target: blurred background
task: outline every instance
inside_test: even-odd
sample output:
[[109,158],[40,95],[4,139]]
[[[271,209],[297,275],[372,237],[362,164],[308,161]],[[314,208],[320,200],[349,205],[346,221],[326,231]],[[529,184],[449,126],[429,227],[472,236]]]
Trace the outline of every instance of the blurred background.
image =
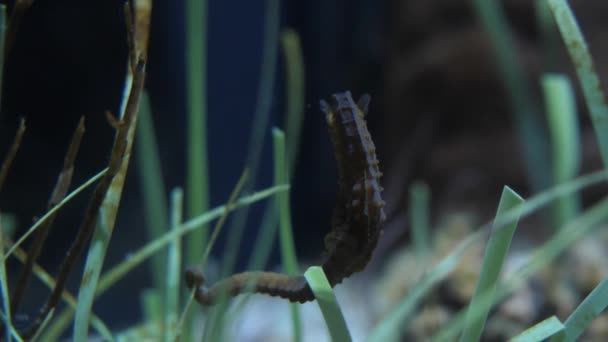
[[[526,152],[550,160],[539,77],[547,71],[569,74],[580,95],[573,69],[557,32],[543,32],[536,1],[500,0],[515,46],[514,61],[524,72],[525,100],[532,109],[527,115],[540,132],[534,145],[523,144],[514,112],[517,106],[499,69],[495,51],[471,1],[455,0],[293,0],[280,2],[280,30],[293,29],[300,37],[305,71],[305,95],[301,141],[290,194],[298,259],[314,264],[323,246],[323,237],[328,230],[336,192],[335,162],[318,100],[348,89],[357,98],[365,92],[372,96],[368,125],[378,149],[387,206],[388,222],[372,268],[382,266],[381,258],[409,240],[407,208],[409,187],[414,180],[424,181],[431,187],[433,223],[445,213],[460,210],[471,212],[485,222],[493,216],[503,185],[508,185],[525,197],[552,185],[550,171],[526,166]],[[0,199],[0,209],[17,217],[19,232],[27,228],[34,218],[44,213],[70,138],[80,116],[86,116],[86,131],[76,166],[74,184],[80,184],[106,165],[114,133],[104,117],[106,109],[117,114],[123,87],[127,51],[121,0],[35,0],[23,19],[14,46],[6,59],[0,116],[0,153],[6,153],[21,116],[27,119],[27,132]],[[260,82],[265,27],[270,0],[208,0],[207,43],[208,151],[211,207],[225,203],[245,164]],[[147,82],[167,193],[176,186],[184,186],[186,136],[184,7],[182,1],[154,1]],[[132,162],[107,263],[113,265],[146,241],[137,166]],[[141,267],[96,303],[95,311],[113,327],[124,328],[139,320],[139,291],[152,282],[147,268]],[[285,127],[285,57],[278,49],[269,118],[259,170],[253,190],[272,185],[272,151],[270,131],[272,126]],[[603,80],[608,71],[606,44],[601,44],[608,28],[604,19],[608,4],[598,1],[571,0],[570,4],[577,15]],[[73,201],[60,213],[40,263],[53,273],[73,238],[87,202],[89,191]],[[587,112],[579,98],[581,174],[601,168],[601,161]],[[254,205],[250,211],[236,268],[244,269],[261,221],[263,206]],[[34,313],[48,292],[33,284],[23,312]],[[583,204],[597,200],[606,189],[597,187],[583,193]],[[215,246],[214,255],[220,255],[227,238],[227,229]],[[540,219],[533,223],[535,236],[547,228]],[[18,263],[9,263],[9,275],[17,274]],[[269,267],[279,262],[276,249]]]

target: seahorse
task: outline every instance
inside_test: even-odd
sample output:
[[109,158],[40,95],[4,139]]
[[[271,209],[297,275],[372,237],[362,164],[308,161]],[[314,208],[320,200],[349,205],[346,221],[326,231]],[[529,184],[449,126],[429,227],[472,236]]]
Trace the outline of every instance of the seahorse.
[[[381,174],[375,148],[365,120],[370,100],[369,95],[363,95],[356,104],[348,91],[333,94],[328,102],[321,100],[321,109],[324,113],[338,168],[338,195],[332,218],[331,231],[325,236],[322,268],[332,287],[351,275],[364,269],[369,261],[381,234],[386,217],[381,193],[383,189],[380,184]],[[202,305],[214,305],[223,293],[234,297],[245,292],[259,293],[283,298],[293,302],[304,302],[314,300],[314,295],[303,275],[294,276],[273,272],[242,272],[219,281],[209,288],[204,287],[204,278],[199,266],[187,268],[185,275],[186,284],[190,288],[196,288],[195,299]]]

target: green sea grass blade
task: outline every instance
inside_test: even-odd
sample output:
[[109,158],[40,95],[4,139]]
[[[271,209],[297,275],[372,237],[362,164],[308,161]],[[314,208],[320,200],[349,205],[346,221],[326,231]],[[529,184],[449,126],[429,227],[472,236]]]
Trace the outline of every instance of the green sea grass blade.
[[352,339],[336,297],[331,286],[324,273],[322,268],[318,266],[312,266],[304,274],[305,277],[314,294],[322,313],[330,335],[333,341],[342,341],[347,342],[352,341]]
[[[2,217],[2,231],[6,237],[10,240],[10,239],[14,239],[15,234],[17,230],[18,222],[16,215],[10,213],[4,212],[0,212],[0,216]],[[5,247],[10,247],[11,243],[10,245],[5,239]]]
[[[119,281],[136,267],[166,247],[177,237],[182,237],[187,234],[206,225],[210,222],[222,216],[226,210],[226,206],[221,205],[205,213],[183,223],[181,229],[176,231],[169,231],[162,236],[148,243],[133,253],[125,260],[116,265],[104,273],[100,278],[95,297],[98,297]],[[228,212],[230,212],[272,196],[280,192],[289,190],[289,186],[285,185],[279,185],[240,198],[234,205],[228,208]],[[69,324],[75,312],[68,308],[61,313],[51,327],[60,334],[63,329]]]
[[[284,192],[277,195],[277,202],[279,213],[279,236],[281,255],[284,271],[290,275],[295,275],[299,274],[299,269],[295,249],[288,192]],[[287,164],[285,156],[285,137],[283,132],[276,127],[272,129],[274,152],[274,170],[275,184],[284,184],[288,183],[288,178]],[[292,316],[293,336],[294,341],[302,341],[301,320],[297,304],[289,303]]]
[[550,342],[577,341],[583,333],[590,325],[608,306],[608,277],[606,277],[594,289],[573,312],[564,323],[566,329],[560,334],[555,336]]
[[[138,135],[135,141],[136,145],[135,153],[138,169],[140,183],[141,195],[145,214],[144,219],[148,239],[151,240],[160,236],[165,233],[168,225],[167,203],[165,199],[165,187],[162,175],[162,171],[154,127],[149,97],[147,93],[144,93],[141,102],[141,106],[138,123]],[[150,266],[150,270],[153,276],[155,289],[163,289],[166,283],[166,258],[162,252],[153,257]]]
[[276,202],[276,197],[269,199],[264,212],[264,216],[262,217],[260,233],[256,237],[250,261],[248,265],[247,269],[252,270],[258,270],[263,268],[266,264],[272,251],[272,247],[276,237],[278,229],[278,224],[279,216],[278,205]]
[[[289,29],[281,32],[281,42],[285,60],[287,106],[286,111],[286,141],[287,157],[289,161],[289,167],[288,171],[290,179],[293,179],[298,152],[303,119],[304,105],[304,71],[303,60],[299,37],[295,31]],[[260,227],[260,231],[256,238],[250,260],[247,269],[252,270],[262,269],[266,265],[271,252],[278,226],[278,206],[273,197],[265,208]],[[235,313],[241,311],[251,294],[247,294],[240,298]]]
[[[186,63],[186,100],[188,120],[186,172],[186,217],[191,218],[206,212],[209,206],[209,171],[207,122],[208,118],[207,97],[207,68],[208,18],[208,0],[187,0],[185,4],[186,40],[186,49],[185,53]],[[186,242],[185,265],[193,265],[200,262],[204,248],[207,244],[208,232],[208,226],[196,231]],[[185,324],[185,339],[190,339],[189,333],[195,329],[195,324],[191,316]]]
[[[23,340],[19,334],[18,331],[16,331],[12,325],[10,325],[8,330],[11,337],[20,342],[23,342]],[[8,322],[8,318],[1,312],[0,313],[0,320],[6,324]]]
[[[295,251],[295,245],[293,235],[293,230],[291,220],[291,215],[289,201],[289,192],[282,192],[277,195],[279,214],[279,236],[283,266],[286,272],[291,275],[296,275],[300,272]],[[285,137],[283,132],[279,129],[275,127],[272,131],[274,146],[274,164],[275,184],[288,184],[287,167],[285,156]]]
[[[256,237],[254,244],[254,248],[252,252],[250,261],[247,268],[249,270],[261,270],[266,264],[271,254],[273,245],[277,234],[278,226],[278,205],[276,201],[276,197],[272,197],[268,202],[262,218],[260,232]],[[245,307],[252,294],[245,290],[245,293],[235,300],[239,302],[235,306],[234,310],[231,310],[231,314],[235,316],[239,314]],[[252,287],[255,285],[255,280],[253,279],[245,286]]]
[[558,63],[558,59],[561,39],[560,34],[550,9],[547,3],[547,0],[535,0],[535,6],[537,21],[537,26],[542,40],[543,60],[542,64],[545,72],[557,72],[559,67]]
[[605,166],[608,166],[608,107],[600,80],[595,68],[593,60],[581,31],[575,17],[568,4],[565,0],[547,0],[568,51],[575,67],[597,137],[601,155]]
[[[266,0],[265,5],[264,36],[261,66],[261,71],[252,128],[248,146],[246,165],[250,172],[250,181],[243,190],[246,194],[253,187],[258,176],[259,166],[272,105],[278,50],[280,14],[280,2],[276,0]],[[238,254],[239,246],[242,240],[245,225],[248,215],[248,208],[244,208],[235,214],[228,230],[230,234],[226,245],[226,251],[223,257],[222,276],[226,276],[232,273]],[[216,307],[221,308],[221,304]]]
[[[187,171],[185,192],[186,196],[186,213],[188,218],[195,217],[207,211],[209,204],[209,196],[207,132],[207,46],[208,4],[206,0],[187,0],[185,4],[186,36],[186,95],[188,117],[187,148]],[[186,264],[194,264],[200,262],[208,233],[208,227],[204,227],[195,232],[187,242],[186,247]]]
[[[136,267],[140,265],[149,258],[165,248],[177,237],[181,237],[197,229],[199,229],[215,219],[220,218],[226,211],[231,212],[240,208],[272,196],[280,192],[288,191],[289,186],[285,185],[272,187],[240,198],[233,206],[219,206],[205,213],[183,223],[181,229],[177,231],[169,231],[162,236],[148,243],[133,253],[125,260],[114,266],[103,274],[100,278],[95,295],[98,297],[119,281]],[[63,330],[71,321],[73,317],[74,311],[68,308],[61,313],[49,329],[53,329],[55,336],[60,336]]]
[[427,256],[430,249],[430,241],[429,237],[430,231],[430,226],[429,222],[430,214],[430,191],[427,184],[420,182],[415,182],[410,189],[410,204],[409,213],[411,220],[412,234],[412,238],[417,257],[422,260]]
[[[489,305],[482,306],[479,299],[482,294],[487,293],[491,296],[495,289],[503,265],[514,234],[517,226],[518,220],[517,220],[504,227],[493,231],[486,247],[481,270],[474,294],[470,302],[463,333],[460,339],[461,342],[472,341],[479,341],[490,309]],[[496,217],[500,217],[504,212],[521,205],[524,201],[520,196],[505,185],[498,207]],[[473,318],[473,309],[481,311]]]
[[288,171],[291,178],[293,178],[299,147],[303,120],[305,91],[304,86],[304,67],[300,41],[299,37],[295,31],[291,29],[287,29],[281,33],[281,45],[285,57],[286,89],[286,119],[285,128],[288,165]]
[[428,294],[455,269],[464,253],[475,243],[479,243],[480,239],[483,235],[478,232],[466,238],[452,253],[447,256],[420,279],[416,285],[401,302],[396,305],[394,309],[381,320],[371,332],[368,338],[369,342],[399,341],[402,334],[406,331],[408,322],[421,301]]
[[[84,270],[78,294],[73,336],[75,341],[85,341],[88,337],[88,331],[97,284],[115,224],[127,170],[129,164],[139,109],[139,103],[136,103],[134,108],[129,109],[127,104],[132,96],[132,91],[138,91],[133,89],[133,74],[131,68],[127,67],[127,71],[121,106],[120,119],[125,118],[127,110],[132,110],[132,118],[127,132],[125,152],[118,171],[116,175],[112,180],[99,211],[98,221],[93,234],[87,254]],[[121,134],[117,130],[116,135]]]
[[[104,341],[113,341],[112,334],[109,329],[101,320],[98,316],[93,313],[91,317],[91,324],[102,338],[103,337]],[[47,288],[52,289],[55,287],[55,281],[51,275],[47,272],[38,264],[34,262],[33,269],[33,273]],[[75,309],[77,304],[76,298],[67,291],[64,291],[61,296],[63,300],[70,308]],[[26,252],[20,248],[16,248],[13,255],[22,263],[25,263],[27,256]],[[45,341],[57,341],[60,334],[54,335],[50,333],[46,332],[40,337]],[[4,240],[4,244],[9,245],[9,241]],[[38,331],[42,333],[42,328]],[[50,319],[51,315],[46,318]]]
[[531,87],[526,78],[525,72],[519,58],[518,51],[501,6],[502,2],[495,0],[473,0],[473,6],[490,39],[490,43],[493,47],[499,71],[505,85],[512,104],[512,109],[516,130],[519,137],[521,152],[525,159],[526,171],[534,192],[547,188],[550,184],[550,166],[548,158],[548,146],[547,133],[543,124],[537,104],[533,102]]
[[521,333],[514,337],[509,340],[509,342],[539,342],[543,341],[552,336],[564,330],[564,326],[560,320],[556,316],[552,316],[544,320],[527,329]]
[[[276,209],[274,211],[268,208],[266,212],[268,214],[278,213],[279,217],[279,238],[281,255],[285,272],[292,275],[299,274],[299,271],[293,238],[288,192],[283,197],[280,193],[274,198],[269,201],[269,205],[275,205]],[[287,164],[285,156],[285,135],[279,128],[273,128],[274,175],[274,184],[285,184],[289,177],[287,173]],[[292,316],[292,320],[294,331],[294,340],[301,340],[301,326],[298,309],[295,304],[290,304],[290,309]],[[265,242],[269,244],[273,226],[265,226],[263,231]],[[236,310],[231,311],[231,317],[239,312],[244,306],[249,296],[247,296],[237,303]],[[259,258],[253,262],[260,262],[262,257],[267,257],[269,252],[259,250],[253,256]],[[218,335],[208,335],[213,341],[221,337]],[[248,286],[253,286],[255,280],[251,280]],[[274,224],[276,228],[276,222],[264,222],[267,224]],[[220,301],[220,305],[226,305],[225,301]],[[263,256],[261,252],[265,252]]]
[[[173,337],[176,336],[176,331],[178,320],[179,299],[182,274],[181,260],[182,258],[181,249],[182,251],[181,237],[176,237],[170,242],[167,260],[166,288],[165,295],[165,341],[169,342],[173,341]],[[175,188],[171,194],[171,230],[177,230],[181,229],[183,200],[183,191],[179,188]]]
[[48,313],[46,317],[43,321],[38,330],[31,339],[32,342],[36,342],[36,341],[40,340],[44,330],[48,325],[53,318],[55,311],[55,309],[51,309]]
[[131,326],[127,329],[116,334],[116,342],[152,341],[157,341],[159,337],[162,334],[161,329],[161,325],[156,322],[146,322],[141,324]]
[[139,297],[144,321],[160,322],[162,317],[162,310],[161,295],[157,289],[152,288],[148,288],[141,291]]
[[[552,143],[553,175],[553,180],[556,185],[575,178],[580,168],[580,144],[579,129],[574,92],[567,77],[559,74],[545,74],[542,79],[542,84],[545,96],[545,102]],[[556,229],[577,215],[580,208],[580,196],[574,194],[558,199],[552,207],[553,225]]]
[[10,168],[12,164],[15,159],[21,145],[22,140],[26,130],[25,118],[21,118],[13,140],[4,158],[0,164],[0,193],[2,190],[8,175]]
[[[286,138],[287,154],[289,169],[289,177],[292,178],[294,173],[295,165],[297,158],[302,127],[304,106],[304,70],[302,54],[299,37],[295,31],[289,29],[282,32],[280,37],[283,52],[285,57],[286,75],[286,97],[287,101],[286,116]],[[277,206],[272,199],[265,211],[261,225],[262,229],[256,240],[252,254],[252,258],[248,269],[259,269],[265,264],[269,256],[277,226],[278,220],[278,215]]]
[[[463,254],[474,244],[481,242],[485,232],[492,224],[488,223],[479,228],[476,232],[470,235],[462,242],[447,256],[419,280],[417,284],[401,302],[377,324],[370,334],[369,341],[393,341],[399,338],[401,334],[407,327],[407,323],[419,302],[451,272],[458,263]],[[495,220],[494,225],[495,229],[499,229],[520,217],[525,217],[545,206],[561,196],[573,193],[608,180],[608,171],[600,171],[577,178],[572,181],[553,187],[535,195],[529,199],[521,206],[509,210]],[[552,255],[547,258],[541,258],[534,264],[525,272],[535,271],[556,255]],[[578,223],[586,224],[594,222],[592,219],[597,217],[587,215],[573,222],[569,227],[573,227]],[[455,326],[460,329],[455,331],[456,335],[462,330],[463,313],[459,325]],[[502,285],[496,292],[504,296],[505,289]],[[560,250],[553,247],[552,251]]]
[[542,79],[542,84],[545,95],[548,119],[553,138],[552,145],[555,145],[553,153],[554,161],[554,172],[555,182],[558,184],[575,178],[580,168],[580,145],[579,128],[574,91],[567,76],[559,74],[545,74]]
[[[6,8],[6,4],[0,4],[0,85],[2,85],[3,79],[3,71],[5,52],[5,38],[7,21]],[[0,92],[0,106],[2,102],[2,92]]]
[[135,267],[156,253],[166,247],[175,237],[182,236],[202,227],[215,219],[220,218],[226,211],[229,213],[248,205],[272,196],[278,193],[288,191],[289,186],[285,185],[276,186],[242,197],[232,206],[227,207],[223,205],[219,206],[183,223],[181,229],[177,231],[171,231],[159,238],[149,242],[144,246],[132,254],[128,259],[113,267],[102,276],[99,285],[97,295],[99,295],[109,288]]
[[[246,193],[252,189],[258,176],[260,162],[272,106],[277,59],[280,23],[280,0],[266,0],[265,4],[264,25],[264,33],[259,83],[257,91],[256,104],[248,146],[247,157],[245,165],[250,171],[250,181],[242,191]],[[220,277],[226,277],[232,273],[237,260],[238,254],[249,212],[249,207],[235,213],[228,229],[229,234],[223,256]],[[227,309],[227,302],[220,300],[218,304],[213,307],[208,321],[213,328],[205,330],[204,342],[212,337],[214,341],[221,338],[224,327],[224,314]]]
[[6,268],[6,264],[4,256],[4,231],[2,223],[2,218],[0,215],[0,284],[0,291],[2,299],[3,317],[5,331],[6,337],[6,341],[12,341],[14,329],[12,322],[12,317],[10,305],[10,295],[8,286]]
[[[115,225],[116,219],[128,168],[136,129],[139,109],[139,101],[130,109],[128,104],[133,96],[132,91],[139,91],[133,87],[132,71],[128,70],[126,79],[121,108],[122,110],[120,117],[123,118],[127,115],[132,115],[126,138],[127,139],[124,156],[117,174],[113,178],[99,211],[98,221],[90,243],[83,274],[78,295],[78,302],[74,324],[74,340],[83,341],[87,339],[90,319],[97,285],[105,257]],[[132,110],[131,114],[125,112]]]
[[[186,64],[186,100],[188,120],[186,172],[186,213],[188,219],[207,212],[209,205],[209,172],[208,145],[207,68],[208,24],[208,0],[187,0],[185,4]],[[208,232],[208,226],[196,231],[186,242],[185,265],[193,265],[200,262],[204,248],[207,244]],[[195,329],[193,319],[191,318],[185,323],[186,339],[190,338],[189,333]]]
[[[527,263],[515,272],[504,282],[499,285],[494,295],[485,292],[480,298],[481,305],[491,305],[491,303],[498,303],[522,285],[534,274],[550,264],[562,253],[576,242],[608,219],[608,200],[603,200],[586,211],[578,217],[570,222],[556,234],[547,242],[535,250]],[[448,323],[433,337],[433,341],[451,341],[461,331],[467,312],[463,310],[453,316],[454,318]],[[473,316],[476,317],[482,312],[476,309]],[[526,207],[525,203],[522,207]]]
[[[208,258],[210,257],[212,248],[228,217],[230,211],[227,209],[222,213],[222,215],[216,223],[204,252],[203,257],[199,264],[202,268],[202,273],[207,265]],[[226,205],[227,208],[232,207],[235,203],[244,186],[248,181],[249,171],[246,167],[232,191]],[[188,318],[190,308],[194,300],[196,289],[192,288],[178,324],[176,340],[179,340],[182,332],[181,330],[184,320]],[[227,294],[222,294],[224,297],[219,300],[226,302]],[[205,330],[206,334],[210,330]]]
[[9,249],[4,256],[5,261],[14,251],[17,248],[44,222],[77,195],[102,177],[106,172],[107,168],[104,169],[92,177],[80,186],[68,194],[65,198],[52,208],[49,210],[32,225]]

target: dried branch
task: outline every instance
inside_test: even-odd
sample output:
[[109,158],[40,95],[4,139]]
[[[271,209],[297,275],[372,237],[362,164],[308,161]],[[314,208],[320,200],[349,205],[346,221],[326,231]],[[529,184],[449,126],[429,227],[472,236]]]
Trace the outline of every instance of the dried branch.
[[[69,275],[73,269],[76,262],[84,250],[87,243],[90,239],[100,215],[100,209],[107,198],[112,185],[119,178],[123,177],[126,170],[122,165],[127,165],[129,160],[134,127],[137,117],[139,101],[143,90],[145,75],[145,53],[141,49],[141,43],[135,33],[141,23],[149,23],[149,20],[137,21],[138,26],[134,27],[135,18],[131,15],[129,5],[125,4],[125,9],[127,29],[127,34],[129,45],[129,66],[133,76],[132,83],[124,113],[120,120],[108,115],[109,122],[117,130],[106,174],[100,181],[93,193],[78,232],[61,265],[56,278],[56,283],[47,301],[41,309],[38,315],[30,325],[22,334],[26,339],[31,337],[40,329],[44,319],[57,305],[65,287]],[[149,4],[149,1],[142,1],[136,0],[136,9],[139,10],[142,4]],[[149,15],[149,11],[143,11]]]
[[147,60],[148,43],[149,39],[152,4],[152,0],[135,0],[135,14],[134,18],[135,32],[133,37],[135,45],[135,55],[140,59]]
[[[56,283],[54,279],[39,263],[33,263],[33,271],[41,282],[48,287],[52,289]],[[97,330],[101,336],[105,336],[104,332],[109,330],[99,316],[93,313],[92,316],[91,323]],[[76,297],[68,291],[64,289],[62,296],[63,301],[72,308],[76,306]],[[28,257],[26,251],[19,247],[17,247],[12,255],[21,263],[24,265]],[[10,248],[15,243],[9,237],[4,236],[3,242],[4,244],[3,248]]]
[[[39,256],[55,218],[57,214],[52,214],[37,231],[36,236],[28,252],[27,258],[18,279],[11,298],[11,312],[17,312],[20,303],[29,281],[32,272],[32,268]],[[65,197],[71,184],[75,161],[85,129],[84,122],[84,118],[82,116],[74,133],[64,160],[63,168],[59,176],[56,184],[48,203],[47,210],[49,210],[62,201]]]
[[9,52],[11,49],[15,41],[18,28],[21,21],[26,11],[30,8],[34,1],[35,0],[17,0],[15,3],[9,19],[6,31],[4,53],[4,57],[8,56]]
[[145,74],[145,62],[139,61],[134,74],[133,87],[128,100],[127,109],[119,127],[116,135],[108,167],[108,170],[94,191],[75,239],[61,265],[56,278],[56,284],[49,298],[32,324],[27,328],[23,334],[24,338],[28,338],[34,335],[37,330],[50,310],[55,308],[66,285],[67,279],[73,268],[77,260],[82,253],[94,230],[99,214],[99,210],[113,179],[119,171],[126,149],[128,128],[132,119],[135,114],[132,109],[137,107],[140,95],[143,89]]
[[26,128],[25,123],[25,119],[22,118],[18,129],[14,139],[11,147],[0,168],[0,192],[1,192],[9,170],[12,163],[20,146]]

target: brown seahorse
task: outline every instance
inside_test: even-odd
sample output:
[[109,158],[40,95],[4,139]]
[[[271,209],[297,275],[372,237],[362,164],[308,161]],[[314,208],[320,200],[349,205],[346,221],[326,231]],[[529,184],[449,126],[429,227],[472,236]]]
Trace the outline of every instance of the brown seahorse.
[[[382,188],[379,182],[381,176],[373,142],[364,119],[370,99],[369,95],[363,95],[357,104],[353,101],[350,91],[333,94],[329,102],[321,101],[321,110],[324,112],[338,167],[338,181],[339,187],[336,206],[333,213],[331,230],[326,236],[322,268],[332,287],[351,275],[364,269],[368,262],[382,232],[382,228],[386,217],[383,209],[384,203],[381,197]],[[204,277],[199,267],[190,267],[185,272],[186,283],[189,288],[196,287],[195,298],[202,305],[213,305],[223,293],[233,296],[246,292],[259,293],[285,298],[290,301],[303,303],[314,299],[314,295],[303,275],[293,276],[272,272],[245,272],[236,274],[219,281],[209,288],[203,287]]]

